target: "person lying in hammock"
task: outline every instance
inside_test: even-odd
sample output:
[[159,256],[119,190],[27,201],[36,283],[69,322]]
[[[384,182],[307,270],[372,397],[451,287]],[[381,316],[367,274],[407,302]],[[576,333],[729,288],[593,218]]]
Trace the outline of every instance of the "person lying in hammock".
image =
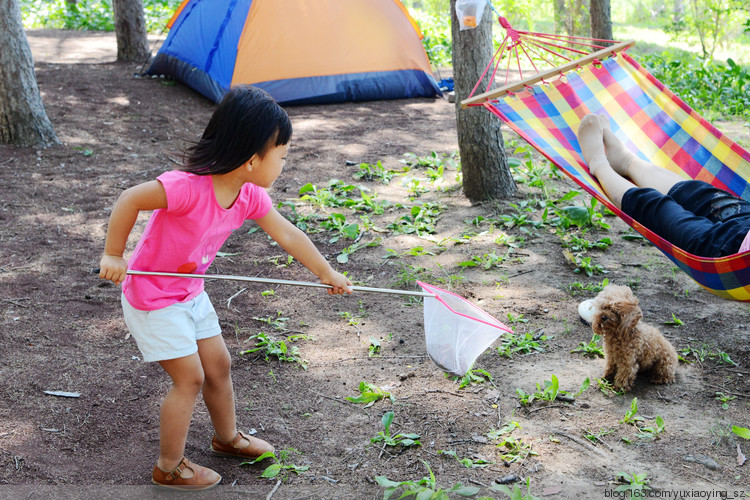
[[601,115],[589,114],[584,117],[579,127],[578,138],[584,159],[587,163],[591,174],[597,179],[612,203],[638,222],[674,245],[697,256],[715,258],[750,250],[750,203],[701,180],[687,180],[675,173],[642,160],[629,150],[611,131],[608,118]]

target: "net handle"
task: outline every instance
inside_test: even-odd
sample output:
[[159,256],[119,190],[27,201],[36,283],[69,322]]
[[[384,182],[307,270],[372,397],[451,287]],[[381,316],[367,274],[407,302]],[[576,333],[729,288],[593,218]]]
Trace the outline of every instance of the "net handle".
[[[186,278],[227,280],[253,282],[284,285],[302,286],[332,289],[331,285],[319,283],[265,278],[242,276],[227,275],[176,273],[149,271],[128,270],[127,275],[144,276],[160,276]],[[350,286],[353,291],[404,295],[426,297],[435,297],[435,295],[427,292],[423,292],[391,289],[377,288],[358,286]],[[97,275],[99,270],[94,270]]]

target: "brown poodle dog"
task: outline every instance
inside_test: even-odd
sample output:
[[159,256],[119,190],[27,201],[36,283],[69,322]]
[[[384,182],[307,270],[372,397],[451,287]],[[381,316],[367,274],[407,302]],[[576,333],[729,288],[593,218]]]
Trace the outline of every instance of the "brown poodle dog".
[[651,383],[660,384],[674,383],[678,357],[675,349],[662,335],[656,327],[642,322],[642,312],[638,304],[638,300],[628,286],[608,285],[594,298],[594,307],[595,313],[592,324],[593,331],[603,337],[606,364],[604,378],[614,382],[615,389],[627,391],[632,388],[638,372],[651,372]]

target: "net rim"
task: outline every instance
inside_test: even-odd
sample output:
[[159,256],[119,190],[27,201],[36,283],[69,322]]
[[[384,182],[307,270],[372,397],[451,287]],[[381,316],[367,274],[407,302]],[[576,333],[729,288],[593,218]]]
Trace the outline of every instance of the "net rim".
[[[453,313],[468,319],[482,323],[486,325],[509,333],[513,333],[513,330],[505,325],[496,318],[459,295],[432,285],[418,281],[415,282],[425,291],[432,294],[435,299],[439,301],[448,309]],[[437,291],[448,294],[464,302],[474,309],[493,319],[497,324],[492,323],[457,311],[448,304],[439,294],[434,291]]]

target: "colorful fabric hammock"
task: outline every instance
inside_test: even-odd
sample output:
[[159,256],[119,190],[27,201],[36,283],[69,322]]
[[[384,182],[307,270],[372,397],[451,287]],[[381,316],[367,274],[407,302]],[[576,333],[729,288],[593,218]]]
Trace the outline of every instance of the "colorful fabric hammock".
[[676,247],[634,220],[613,205],[595,179],[591,177],[582,156],[576,133],[582,117],[589,113],[605,114],[609,117],[612,130],[632,151],[645,160],[678,173],[688,179],[700,179],[750,201],[750,154],[705,120],[628,55],[623,52],[600,55],[597,59],[586,58],[589,62],[580,64],[575,61],[566,65],[569,70],[554,81],[534,85],[524,84],[519,91],[497,96],[490,92],[464,101],[464,105],[480,104],[497,116],[578,184],[656,246],[683,271],[708,291],[727,299],[750,302],[750,252],[717,258],[699,257]]

